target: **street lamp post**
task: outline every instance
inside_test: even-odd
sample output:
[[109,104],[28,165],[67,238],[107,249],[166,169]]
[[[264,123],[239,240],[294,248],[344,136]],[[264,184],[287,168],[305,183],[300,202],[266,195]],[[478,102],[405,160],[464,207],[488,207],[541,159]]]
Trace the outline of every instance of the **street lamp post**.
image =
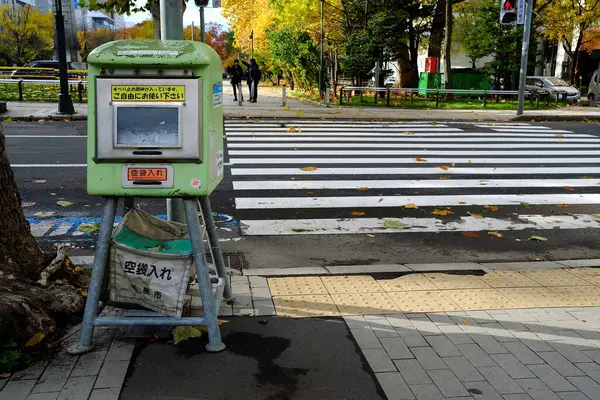
[[250,33],[249,38],[251,42],[251,58],[254,58],[253,53],[254,55],[254,42],[253,44],[254,38],[254,33],[252,28],[251,35]]
[[55,16],[56,36],[59,67],[60,89],[58,108],[58,114],[74,114],[74,106],[69,91],[66,54],[66,43],[64,21],[64,17],[62,11],[62,5],[61,0],[55,0]]

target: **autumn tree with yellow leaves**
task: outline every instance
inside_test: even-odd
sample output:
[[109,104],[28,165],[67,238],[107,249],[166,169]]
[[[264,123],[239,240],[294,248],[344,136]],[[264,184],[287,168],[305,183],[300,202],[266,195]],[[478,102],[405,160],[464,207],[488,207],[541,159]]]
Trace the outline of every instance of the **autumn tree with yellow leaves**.
[[23,65],[28,62],[37,59],[51,57],[53,48],[53,22],[51,13],[41,14],[38,9],[28,5],[14,9],[10,6],[7,4],[0,6],[0,60],[4,58],[7,64]]

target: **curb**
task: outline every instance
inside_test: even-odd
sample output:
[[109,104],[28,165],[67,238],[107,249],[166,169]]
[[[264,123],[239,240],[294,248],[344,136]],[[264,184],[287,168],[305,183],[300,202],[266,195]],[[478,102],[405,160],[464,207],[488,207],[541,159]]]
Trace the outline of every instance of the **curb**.
[[[460,263],[434,263],[412,264],[392,264],[356,265],[313,267],[287,268],[254,268],[242,270],[243,276],[271,277],[278,276],[310,276],[331,275],[390,274],[402,274],[428,272],[473,272],[477,271],[484,272],[494,270],[539,269],[558,269],[567,268],[600,267],[600,259],[572,259],[568,260],[521,262],[488,262],[474,263],[470,262]],[[95,256],[70,256],[71,261],[76,265],[91,267]]]
[[587,116],[585,115],[567,115],[563,116],[557,115],[542,115],[532,116],[523,115],[516,117],[510,119],[513,121],[521,121],[550,122],[572,121],[593,122],[600,121],[600,115]]

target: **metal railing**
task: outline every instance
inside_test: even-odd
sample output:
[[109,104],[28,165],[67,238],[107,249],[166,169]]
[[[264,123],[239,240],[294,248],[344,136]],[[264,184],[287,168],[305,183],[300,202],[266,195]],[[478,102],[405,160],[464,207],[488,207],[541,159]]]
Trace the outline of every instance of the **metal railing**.
[[[375,106],[381,100],[386,101],[386,106],[390,107],[392,94],[404,95],[404,101],[408,100],[411,105],[417,93],[417,98],[429,98],[432,94],[435,98],[435,106],[439,107],[440,96],[449,94],[473,97],[483,97],[483,106],[486,107],[489,98],[495,98],[496,103],[500,102],[501,97],[510,96],[518,96],[519,91],[501,90],[478,90],[454,89],[405,88],[379,87],[340,87],[339,105],[344,105],[344,99],[345,95],[350,105],[352,102],[353,94],[359,93],[361,104],[365,92],[372,92]],[[538,91],[526,90],[525,95],[530,101],[531,106],[535,105],[539,106],[540,99],[545,98],[546,105],[549,105],[550,95],[549,91],[542,90]],[[555,102],[559,105],[559,98],[562,97],[564,104],[568,104],[568,95],[566,91],[557,91]],[[382,91],[386,94],[384,99],[379,98]]]
[[[16,84],[18,87],[18,101],[25,101],[24,96],[24,88],[25,84],[30,85],[60,85],[60,81],[52,79],[45,80],[39,79],[32,80],[20,79],[0,79],[0,84]],[[78,98],[79,103],[83,103],[83,95],[87,88],[87,81],[79,80],[69,80],[69,89],[70,93],[77,92]],[[31,101],[35,101],[38,99],[30,100]]]
[[[59,79],[59,70],[52,68],[30,67],[19,67],[11,66],[9,67],[0,67],[0,78],[25,79]],[[67,70],[70,80],[87,80],[87,70]]]

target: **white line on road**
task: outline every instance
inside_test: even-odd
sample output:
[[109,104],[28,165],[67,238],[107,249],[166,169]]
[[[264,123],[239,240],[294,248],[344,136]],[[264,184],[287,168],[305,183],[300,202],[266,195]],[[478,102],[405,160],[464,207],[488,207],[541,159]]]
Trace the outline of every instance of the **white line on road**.
[[55,229],[51,232],[50,232],[49,236],[60,236],[64,235],[73,227],[73,223],[69,222],[63,222]]
[[266,176],[273,175],[377,175],[460,175],[470,174],[497,175],[513,174],[520,175],[543,174],[595,174],[600,173],[600,168],[596,167],[535,167],[531,168],[517,167],[497,168],[483,167],[465,168],[455,167],[457,168],[450,167],[446,170],[432,166],[428,168],[417,168],[419,167],[408,168],[320,168],[310,171],[305,171],[298,168],[231,168],[231,175],[262,175]]
[[288,181],[233,181],[233,190],[291,190],[314,189],[354,189],[358,188],[381,189],[412,189],[435,188],[471,188],[478,187],[493,188],[524,187],[528,188],[533,187],[596,187],[600,183],[600,179],[509,179],[467,180],[336,180],[332,181],[326,180],[306,181],[302,180]]
[[[580,143],[600,143],[600,138],[569,138],[525,137],[498,138],[496,137],[429,137],[419,138],[407,137],[385,138],[366,137],[362,138],[331,137],[327,138],[299,137],[271,137],[269,138],[229,138],[228,142],[237,141],[257,142],[270,141],[282,142],[291,141],[297,141],[302,142],[307,141],[312,142],[316,141],[339,142],[355,141],[374,142],[423,143],[427,142],[440,143],[450,142],[451,143],[464,143],[467,148],[470,143],[479,142],[494,142],[517,143],[521,142],[542,143],[563,143],[567,142]],[[315,147],[363,147],[362,144],[350,144],[346,146],[334,144],[328,145],[322,145],[316,144]],[[252,144],[248,143],[246,147],[276,147],[266,143],[260,143]],[[370,147],[376,147],[389,146],[387,145],[373,145]],[[290,143],[289,146],[294,146],[296,143]],[[230,145],[230,147],[240,147],[236,145]],[[280,147],[285,147],[285,145],[281,145]]]
[[529,156],[555,155],[574,156],[586,155],[593,156],[600,155],[600,150],[571,150],[567,151],[547,150],[517,150],[513,151],[499,150],[441,150],[414,149],[410,150],[228,150],[228,156],[281,156],[285,155],[298,156],[322,156],[320,155],[331,156],[382,155],[383,156],[404,155],[411,156],[445,155],[468,156],[485,156],[496,155]]
[[413,204],[420,207],[439,207],[485,205],[518,205],[522,203],[546,205],[563,204],[600,204],[600,194],[526,194],[518,195],[512,194],[474,195],[464,194],[466,195],[418,196],[372,196],[318,197],[277,197],[255,198],[236,198],[236,209],[280,209],[313,208],[333,208],[402,207],[407,204]]
[[[390,132],[399,132],[401,133],[408,130],[411,132],[462,132],[463,130],[458,128],[442,127],[443,128],[429,127],[424,128],[420,127],[411,128],[405,127],[374,127],[370,126],[350,127],[303,127],[293,126],[304,132],[329,132],[352,131],[365,132],[375,128],[377,131]],[[267,128],[255,127],[251,125],[248,125],[243,128],[240,128],[235,131],[256,132],[283,133],[288,131],[290,127],[279,127]]]
[[230,158],[230,165],[236,165],[250,164],[256,165],[269,164],[415,164],[424,165],[427,161],[428,163],[463,164],[566,164],[570,163],[593,164],[600,164],[600,158],[493,158],[474,158],[470,159],[462,158],[436,158],[430,157],[422,161],[418,161],[414,158],[266,158]]
[[65,135],[5,135],[6,138],[82,138],[86,139],[88,137],[86,136]]
[[[483,149],[500,148],[514,149],[523,148],[550,148],[559,149],[588,147],[589,148],[600,148],[600,143],[579,143],[575,144],[561,143],[508,143],[496,144],[494,143],[474,144],[467,141],[464,143],[429,143],[425,144],[415,143],[388,143],[384,144],[364,143],[234,143],[228,144],[228,148],[337,148],[419,148],[456,148],[461,149],[468,148],[472,149],[477,148]],[[456,141],[460,141],[457,137]]]
[[523,132],[521,133],[528,132],[537,132],[542,131],[546,133],[569,133],[573,131],[563,130],[543,129],[536,129],[520,127],[516,128],[506,128],[502,127],[504,128],[494,128],[491,130],[498,132]]
[[[315,131],[307,132],[300,129],[293,132],[288,131],[272,132],[233,131],[226,130],[226,134],[228,138],[233,137],[258,137],[262,136],[271,137],[325,136],[328,137],[349,136],[372,137],[409,137],[432,136],[454,137],[469,136],[503,136],[508,134],[506,133],[482,132],[439,132],[430,130],[426,130],[418,132],[410,130],[414,135],[407,134],[402,131],[395,132],[391,132],[375,130],[353,131],[347,131],[342,129],[336,132],[331,132]],[[513,134],[511,135],[522,136],[531,136],[535,134]],[[546,134],[550,136],[556,136],[553,134]],[[598,137],[593,135],[587,135],[593,137]]]
[[12,169],[13,168],[76,168],[87,167],[87,164],[11,164]]
[[[230,142],[235,141],[291,141],[295,140],[318,141],[400,141],[408,137],[402,135],[391,135],[381,136],[375,133],[366,135],[347,133],[345,132],[340,135],[316,135],[312,133],[304,135],[297,132],[288,134],[281,136],[265,136],[243,135],[228,135],[226,139]],[[458,133],[451,135],[451,138],[472,138],[479,137],[490,138],[487,140],[502,140],[502,138],[518,137],[527,140],[530,138],[556,138],[555,134],[524,134],[508,133],[489,134],[481,133]],[[450,135],[443,133],[420,133],[409,137],[415,139],[425,137],[431,138],[436,137],[448,138]],[[598,136],[583,134],[571,134],[564,136],[565,139],[576,138],[598,138]]]
[[[472,216],[461,217],[460,220],[444,220],[436,218],[360,218],[338,219],[292,219],[270,220],[244,220],[241,225],[242,233],[247,236],[270,235],[340,234],[393,233],[450,232],[476,231],[480,232],[501,231],[518,231],[528,229],[544,230],[557,228],[564,229],[579,229],[600,228],[600,222],[591,215],[583,214],[567,216],[520,215],[515,219],[505,219],[486,217],[480,219]],[[384,225],[388,220],[393,222],[387,224],[387,229]]]

